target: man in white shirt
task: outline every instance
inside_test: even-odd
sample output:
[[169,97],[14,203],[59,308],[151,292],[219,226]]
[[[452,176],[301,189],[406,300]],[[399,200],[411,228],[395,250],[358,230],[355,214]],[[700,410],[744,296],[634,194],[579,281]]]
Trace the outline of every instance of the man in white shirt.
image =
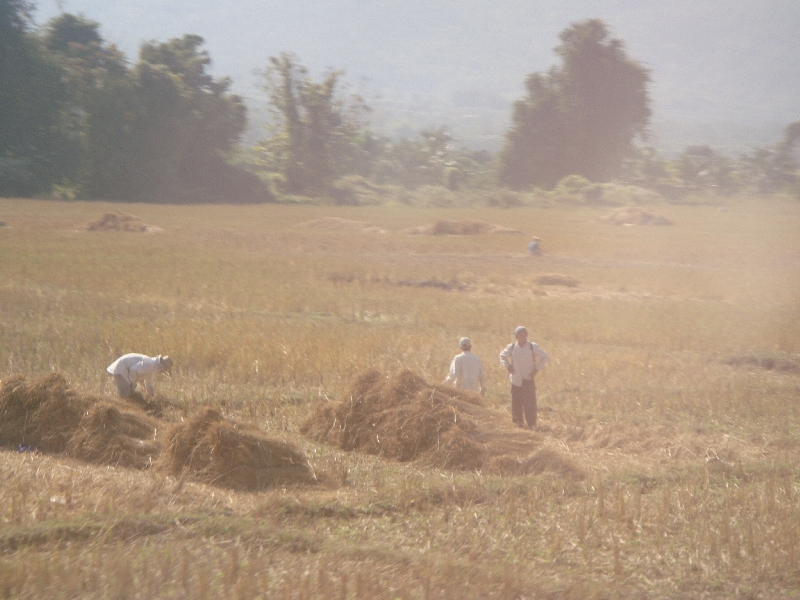
[[471,353],[471,339],[464,337],[460,341],[460,346],[462,350],[461,354],[455,356],[451,364],[449,375],[444,381],[445,384],[453,383],[454,387],[479,392],[482,396],[485,392],[485,371],[479,358]]
[[120,357],[107,367],[106,371],[114,377],[118,389],[119,395],[122,399],[130,399],[136,389],[139,382],[143,382],[146,392],[153,397],[155,393],[154,379],[156,374],[163,372],[169,373],[174,363],[170,357],[159,355],[155,357],[149,357],[143,354],[129,353]]
[[537,402],[534,378],[549,360],[549,356],[536,344],[528,341],[528,331],[524,326],[518,326],[515,331],[516,341],[505,348],[500,354],[500,361],[508,371],[511,384],[512,410],[512,419],[514,423],[523,428],[532,429],[536,427],[537,415]]

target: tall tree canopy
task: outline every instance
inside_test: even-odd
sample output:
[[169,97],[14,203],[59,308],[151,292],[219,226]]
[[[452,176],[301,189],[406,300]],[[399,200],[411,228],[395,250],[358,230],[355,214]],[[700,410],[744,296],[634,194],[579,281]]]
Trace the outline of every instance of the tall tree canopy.
[[318,82],[312,80],[307,71],[292,54],[283,53],[278,57],[272,57],[265,73],[266,85],[274,118],[274,134],[261,144],[261,153],[268,157],[273,166],[282,171],[288,193],[311,193],[325,190],[334,178],[352,170],[357,148],[355,141],[361,130],[360,118],[368,109],[359,96],[344,97],[341,92],[343,71],[330,71]]
[[610,39],[606,24],[595,19],[574,24],[560,34],[561,43],[555,50],[563,64],[551,68],[547,74],[533,73],[526,80],[527,95],[514,104],[512,123],[501,154],[500,181],[515,189],[534,185],[549,188],[567,175],[578,174],[594,181],[601,181],[617,173],[625,157],[632,153],[635,136],[645,134],[650,115],[647,86],[650,81],[649,70],[627,57],[621,40]]
[[63,112],[66,106],[66,90],[58,66],[36,36],[30,32],[29,4],[23,0],[0,0],[0,195],[26,195],[38,192],[50,182],[60,178],[68,168],[68,158],[71,153],[71,141],[62,125]]

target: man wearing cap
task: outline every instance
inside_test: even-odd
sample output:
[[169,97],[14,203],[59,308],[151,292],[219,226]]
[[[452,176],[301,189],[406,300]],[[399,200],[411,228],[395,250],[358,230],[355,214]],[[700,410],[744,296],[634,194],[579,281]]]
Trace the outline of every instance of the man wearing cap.
[[118,389],[119,395],[122,399],[130,399],[136,389],[139,382],[143,382],[147,393],[153,397],[155,393],[154,376],[162,372],[169,374],[174,363],[171,357],[159,355],[155,357],[149,357],[143,354],[129,353],[120,357],[107,367],[106,371],[113,376]]
[[466,337],[460,338],[460,346],[463,352],[455,356],[451,364],[449,375],[444,381],[445,384],[453,383],[455,387],[478,392],[482,395],[485,393],[485,371],[479,358],[471,353],[471,340]]
[[510,344],[500,354],[500,361],[508,371],[511,382],[512,412],[512,419],[514,423],[523,428],[532,429],[536,427],[537,415],[537,406],[536,391],[534,379],[537,373],[543,369],[550,357],[536,344],[528,341],[528,331],[524,326],[518,326],[515,331],[515,337],[517,341]]

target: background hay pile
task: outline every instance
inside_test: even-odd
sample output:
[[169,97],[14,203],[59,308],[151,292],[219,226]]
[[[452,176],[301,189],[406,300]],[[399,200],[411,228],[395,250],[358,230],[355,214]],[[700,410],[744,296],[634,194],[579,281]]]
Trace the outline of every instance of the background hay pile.
[[155,422],[135,407],[118,405],[90,396],[80,395],[70,388],[65,377],[58,373],[52,373],[29,382],[24,375],[17,375],[5,381],[0,389],[0,445],[14,448],[35,449],[50,453],[65,452],[69,455],[88,462],[146,468],[158,451],[158,445],[153,439],[156,432]]
[[105,213],[104,215],[89,223],[87,227],[88,231],[112,231],[135,232],[144,232],[148,231],[148,226],[137,217],[120,213]]
[[351,231],[377,233],[385,233],[386,231],[378,227],[365,222],[345,219],[338,217],[326,217],[302,223],[302,226],[317,229],[345,231]]
[[289,444],[264,437],[257,429],[225,419],[219,411],[205,407],[188,420],[175,425],[166,433],[160,467],[171,475],[184,477],[191,480],[239,490],[256,490],[284,483],[309,483],[315,481],[315,475],[305,456]]
[[522,232],[518,230],[504,227],[486,222],[477,220],[455,220],[439,219],[433,223],[426,225],[401,230],[402,233],[421,235],[468,235],[491,234],[521,234]]
[[601,219],[608,223],[618,225],[657,225],[661,226],[668,225],[674,225],[674,222],[662,215],[634,206],[626,206],[616,209]]

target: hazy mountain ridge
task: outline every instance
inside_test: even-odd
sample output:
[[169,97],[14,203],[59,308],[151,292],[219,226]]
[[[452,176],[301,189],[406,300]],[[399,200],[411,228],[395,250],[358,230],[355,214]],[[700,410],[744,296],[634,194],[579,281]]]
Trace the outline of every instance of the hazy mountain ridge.
[[[800,2],[776,0],[764,6],[743,0],[705,2],[681,0],[671,3],[577,0],[566,5],[555,0],[494,3],[482,0],[466,4],[453,1],[353,2],[231,0],[223,4],[209,0],[163,2],[150,0],[133,3],[105,3],[98,0],[66,0],[62,9],[99,21],[105,38],[118,44],[133,59],[141,41],[197,33],[205,38],[215,74],[232,76],[235,90],[249,98],[256,123],[265,97],[255,70],[263,68],[269,56],[290,50],[316,74],[328,67],[345,69],[352,88],[362,94],[375,109],[374,126],[388,133],[410,133],[423,126],[445,124],[466,144],[497,149],[508,126],[511,102],[522,95],[524,78],[529,73],[548,69],[557,59],[552,50],[558,43],[557,34],[572,22],[594,16],[606,20],[615,36],[625,41],[629,55],[652,69],[653,128],[655,144],[672,152],[685,143],[699,143],[701,134],[715,134],[707,141],[732,150],[770,141],[771,132],[779,133],[781,125],[800,118]],[[58,12],[55,3],[40,3],[37,18],[40,23]]]

